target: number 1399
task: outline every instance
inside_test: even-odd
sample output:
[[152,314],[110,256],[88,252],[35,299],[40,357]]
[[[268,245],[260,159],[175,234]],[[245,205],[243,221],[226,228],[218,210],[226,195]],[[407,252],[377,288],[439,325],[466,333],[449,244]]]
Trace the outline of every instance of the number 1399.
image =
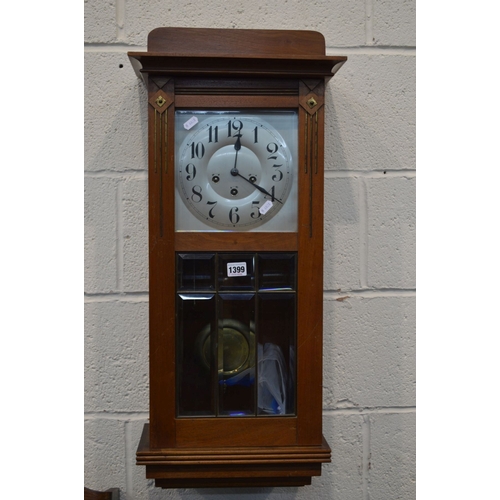
[[247,269],[246,262],[241,262],[239,263],[228,263],[227,266],[227,276],[229,277],[242,276],[247,276]]

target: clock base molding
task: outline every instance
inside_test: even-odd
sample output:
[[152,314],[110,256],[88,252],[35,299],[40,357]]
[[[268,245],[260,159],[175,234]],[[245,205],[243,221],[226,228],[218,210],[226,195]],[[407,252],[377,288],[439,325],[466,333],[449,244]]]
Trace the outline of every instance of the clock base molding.
[[151,449],[149,445],[149,424],[145,424],[136,455],[137,465],[146,465],[146,478],[155,480],[155,486],[163,488],[252,487],[304,486],[311,484],[312,476],[321,476],[321,464],[331,462],[331,451],[324,437],[322,444],[317,446],[224,447],[218,448],[173,448]]

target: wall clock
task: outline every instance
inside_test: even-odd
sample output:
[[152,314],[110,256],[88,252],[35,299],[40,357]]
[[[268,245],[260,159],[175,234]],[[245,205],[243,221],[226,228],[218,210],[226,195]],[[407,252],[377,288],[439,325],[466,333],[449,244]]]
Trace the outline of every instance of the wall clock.
[[150,324],[150,415],[137,450],[137,463],[146,467],[146,474],[158,487],[295,486],[310,484],[313,476],[321,475],[321,464],[330,461],[331,451],[322,434],[322,339],[324,96],[325,80],[332,76],[347,58],[326,55],[323,35],[311,31],[157,28],[148,35],[148,51],[128,53],[137,74],[146,81],[148,93]]

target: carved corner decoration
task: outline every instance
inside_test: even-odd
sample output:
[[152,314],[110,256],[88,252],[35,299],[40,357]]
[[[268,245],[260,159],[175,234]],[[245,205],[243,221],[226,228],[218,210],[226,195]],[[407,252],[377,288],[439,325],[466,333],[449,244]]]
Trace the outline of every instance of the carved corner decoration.
[[156,76],[151,78],[151,82],[159,89],[163,89],[167,84],[167,83],[171,82],[171,78],[167,77]]
[[301,81],[300,88],[300,94],[299,103],[305,111],[311,115],[315,114],[318,110],[322,108],[324,104],[324,83],[320,81],[315,81],[308,80],[304,81]]
[[173,110],[174,96],[174,90],[173,81],[167,77],[162,79],[151,79],[150,84],[150,91],[149,104],[154,113],[150,115],[150,119],[153,123],[152,128],[153,143],[150,147],[154,154],[153,163],[154,174],[160,174],[158,199],[160,210],[160,230],[159,235],[163,238],[164,220],[163,216],[164,210],[164,195],[163,188],[164,182],[163,175],[168,173],[168,165],[170,161],[168,133],[169,123],[169,110]]
[[167,164],[166,159],[168,148],[167,140],[168,126],[168,115],[167,111],[169,107],[173,102],[164,92],[160,90],[151,96],[149,103],[154,110],[154,172],[157,173],[165,164],[165,170],[166,172]]
[[[314,182],[313,175],[318,175],[319,155],[319,129],[323,119],[324,95],[324,82],[320,80],[309,80],[301,80],[299,87],[299,103],[304,111],[304,173],[309,175],[309,237],[313,238],[313,207],[314,191],[313,186]],[[321,111],[321,117],[318,115]]]
[[318,123],[319,119],[318,114],[324,105],[324,82],[317,80],[306,80],[300,82],[299,97],[299,102],[302,108],[305,112],[305,153],[304,164],[305,174],[312,170],[316,175],[318,172]]

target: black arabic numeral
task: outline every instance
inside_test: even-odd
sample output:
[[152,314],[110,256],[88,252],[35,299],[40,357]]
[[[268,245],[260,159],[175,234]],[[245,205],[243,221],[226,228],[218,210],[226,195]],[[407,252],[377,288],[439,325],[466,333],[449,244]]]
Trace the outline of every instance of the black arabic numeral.
[[269,159],[277,160],[277,156],[276,154],[278,150],[278,145],[275,143],[268,143],[266,150],[272,155],[267,158]]
[[194,203],[200,203],[202,200],[202,193],[201,195],[202,190],[201,186],[197,185],[195,185],[194,187],[193,185],[191,199]]
[[241,217],[237,214],[238,210],[238,207],[232,207],[229,213],[229,219],[232,224],[236,224],[239,222],[240,218]]
[[254,143],[258,143],[258,128],[257,125],[254,129]]
[[202,159],[205,153],[205,149],[204,144],[200,142],[195,144],[196,143],[191,143],[191,158],[195,158]]
[[[241,130],[243,127],[243,123],[239,120],[229,120],[228,123],[228,137],[241,137]],[[233,132],[233,128],[237,133],[233,135],[232,130]]]
[[193,181],[196,176],[196,168],[194,164],[190,163],[185,168],[187,174],[188,174],[186,178],[187,181]]
[[[283,178],[283,172],[280,170],[276,170],[274,175],[272,176],[272,180],[276,182],[278,182],[282,180]],[[283,166],[281,165],[276,165],[276,164],[272,166],[278,169]],[[278,173],[279,175],[279,176],[277,175]]]
[[212,143],[212,142],[217,143],[218,141],[218,126],[213,127],[212,124],[209,128],[209,141],[207,142]]
[[217,205],[217,201],[209,201],[208,200],[207,205],[213,205],[212,207],[209,211],[209,216],[212,220],[214,217],[213,211],[216,205]]
[[258,206],[260,202],[261,201],[252,201],[253,209],[255,210],[253,210],[250,215],[252,217],[250,218],[257,219],[260,217],[259,207]]
[[271,201],[275,202],[275,186],[273,185],[270,191],[271,197],[272,195],[272,199]]

